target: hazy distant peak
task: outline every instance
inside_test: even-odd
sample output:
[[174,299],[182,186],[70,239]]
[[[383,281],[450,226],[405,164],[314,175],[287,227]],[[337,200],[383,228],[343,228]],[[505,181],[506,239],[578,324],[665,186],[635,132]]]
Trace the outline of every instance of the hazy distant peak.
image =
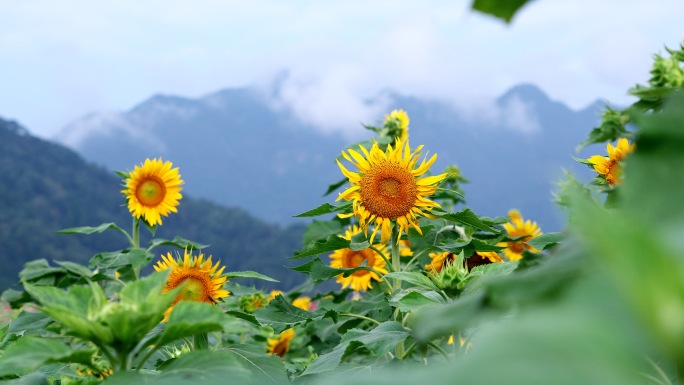
[[15,121],[11,120],[6,120],[0,117],[0,127],[8,131],[13,134],[23,136],[30,134],[28,130],[24,127]]
[[517,85],[511,88],[501,96],[497,99],[497,103],[504,104],[511,99],[516,98],[527,101],[532,101],[536,103],[542,103],[544,104],[552,102],[548,95],[535,85],[531,84],[524,83],[524,84]]

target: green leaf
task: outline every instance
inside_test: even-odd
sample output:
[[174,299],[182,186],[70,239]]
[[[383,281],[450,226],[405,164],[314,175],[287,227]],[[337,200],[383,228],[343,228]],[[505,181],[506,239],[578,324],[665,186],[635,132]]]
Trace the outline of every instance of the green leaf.
[[10,324],[7,333],[14,334],[24,334],[27,332],[34,332],[43,331],[47,325],[53,321],[51,318],[40,312],[27,312],[22,310],[16,318]]
[[390,272],[383,277],[390,280],[394,279],[398,279],[402,281],[407,282],[418,287],[421,287],[426,289],[435,291],[439,291],[439,289],[430,279],[419,272]]
[[513,17],[524,5],[531,0],[474,0],[471,7],[474,10],[479,11],[494,16],[503,20],[507,23],[510,23]]
[[556,233],[549,233],[543,234],[528,241],[527,243],[531,246],[539,250],[545,250],[550,248],[562,242],[563,238],[562,233],[554,232]]
[[298,252],[292,257],[289,259],[301,259],[340,249],[348,248],[350,244],[350,241],[338,235],[331,235],[326,238],[327,239],[314,241],[308,244],[305,250]]
[[318,257],[302,265],[290,269],[307,274],[312,278],[315,283],[322,282],[342,274],[345,276],[349,276],[358,270],[371,270],[371,268],[366,266],[361,266],[354,268],[333,268],[326,264]]
[[332,205],[325,203],[320,206],[316,208],[300,214],[293,216],[296,217],[311,217],[340,212],[344,212],[352,208],[352,203],[343,203],[337,206]]
[[437,210],[433,210],[432,214],[448,221],[455,222],[474,227],[474,228],[485,231],[495,233],[500,233],[501,231],[493,227],[475,214],[471,210],[467,208],[459,212],[453,213],[448,213],[441,211]]
[[14,375],[27,373],[48,362],[58,362],[72,354],[71,348],[61,342],[56,340],[29,336],[25,336],[6,349],[0,361],[0,377],[14,374]]
[[4,381],[0,381],[0,384],[5,385],[50,385],[53,383],[48,382],[47,378],[45,374],[41,372],[34,372],[13,380]]
[[305,246],[312,242],[320,239],[324,239],[331,235],[335,235],[342,234],[343,230],[342,225],[337,221],[325,221],[313,220],[307,227],[303,236],[302,245]]
[[182,301],[175,305],[170,315],[165,328],[158,336],[159,337],[149,341],[146,345],[153,344],[160,347],[176,340],[193,336],[197,334],[219,331],[223,330],[223,324],[227,322],[228,318],[226,314],[218,307],[211,304],[198,302],[186,301]]
[[231,354],[249,370],[251,371],[253,380],[255,384],[289,384],[289,382],[285,368],[283,364],[283,360],[276,356],[265,353],[264,349],[250,345],[243,345],[237,344],[224,349],[223,351]]
[[93,227],[88,226],[80,227],[76,227],[59,230],[57,233],[62,234],[84,234],[86,235],[96,233],[101,233],[109,229],[113,229],[122,232],[126,232],[114,223],[104,223],[100,225]]
[[186,239],[179,236],[175,236],[172,240],[168,240],[160,238],[155,238],[151,240],[148,244],[148,251],[159,246],[170,246],[190,251],[193,250],[202,250],[207,248],[211,245],[200,244]]
[[323,195],[324,196],[326,196],[338,189],[345,184],[348,180],[347,178],[344,178],[339,181],[335,183],[329,185],[328,189],[326,191]]
[[89,278],[93,276],[93,272],[86,267],[77,263],[72,262],[68,261],[53,261],[58,265],[63,267],[66,271],[78,276],[83,277],[87,277]]
[[444,305],[427,305],[415,311],[410,319],[410,324],[411,328],[414,332],[414,337],[421,341],[430,341],[440,337],[448,336],[455,331],[471,326],[482,320],[487,314],[483,312],[484,296],[482,293],[475,293],[470,295],[465,295],[459,298],[452,303]]
[[261,326],[261,325],[253,314],[246,313],[234,310],[228,310],[230,311],[226,311],[226,314],[233,316],[237,318],[242,319],[251,323],[257,326]]
[[432,305],[444,302],[443,298],[435,291],[420,291],[416,289],[402,289],[392,295],[389,301],[391,305],[400,309],[401,311],[406,312],[413,311],[421,308],[426,305]]
[[110,252],[104,252],[93,256],[89,262],[89,267],[94,268],[118,270],[122,267],[129,266],[136,268],[147,266],[154,256],[148,251],[144,249],[127,249],[125,250]]
[[340,344],[331,351],[316,358],[301,375],[314,374],[334,370],[344,358],[363,346],[370,351],[373,356],[379,356],[387,353],[395,348],[398,343],[405,340],[409,335],[407,331],[400,323],[393,321],[387,321],[370,331],[355,329],[349,330],[343,337]]
[[286,329],[295,325],[309,321],[317,317],[314,313],[303,310],[294,306],[285,300],[282,295],[278,295],[275,299],[271,300],[267,306],[256,310],[254,314],[257,320],[262,324],[270,325],[277,334]]
[[277,280],[262,274],[252,271],[242,271],[240,272],[229,272],[224,274],[228,279],[239,278],[248,278],[259,279],[272,282],[280,282]]

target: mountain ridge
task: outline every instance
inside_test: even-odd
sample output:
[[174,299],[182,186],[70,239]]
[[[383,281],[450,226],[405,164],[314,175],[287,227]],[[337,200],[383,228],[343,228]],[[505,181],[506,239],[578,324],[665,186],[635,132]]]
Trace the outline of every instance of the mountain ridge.
[[[74,125],[88,132],[83,143],[70,146],[90,160],[111,169],[125,170],[146,157],[161,157],[175,161],[194,183],[187,190],[198,196],[229,206],[242,207],[265,222],[286,223],[303,223],[291,216],[335,199],[321,196],[328,185],[342,179],[334,160],[350,143],[341,133],[330,133],[298,120],[294,112],[275,104],[271,97],[256,89],[245,87],[220,90],[195,99],[156,94],[118,116],[119,122],[77,120],[63,129],[61,135],[68,136]],[[527,217],[536,218],[547,227],[558,230],[563,220],[552,199],[553,180],[557,180],[565,168],[586,176],[586,166],[578,166],[571,157],[575,147],[599,121],[599,101],[578,111],[555,101],[533,84],[522,84],[512,88],[481,111],[469,114],[445,102],[402,95],[388,90],[376,99],[367,101],[369,105],[384,101],[386,113],[398,107],[406,110],[411,118],[410,133],[412,145],[424,144],[427,151],[439,154],[434,170],[456,163],[473,183],[464,186],[469,207],[484,215],[495,216],[505,214],[509,208],[520,208]],[[482,175],[495,175],[499,183],[494,183]],[[381,124],[382,114],[376,122],[364,122],[368,124]],[[492,191],[505,192],[504,199]],[[202,154],[193,154],[199,148]]]

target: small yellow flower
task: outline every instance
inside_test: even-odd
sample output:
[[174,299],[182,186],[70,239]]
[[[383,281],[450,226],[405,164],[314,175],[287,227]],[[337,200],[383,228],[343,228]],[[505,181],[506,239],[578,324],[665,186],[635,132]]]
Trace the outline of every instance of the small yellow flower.
[[126,197],[129,210],[135,218],[143,218],[150,226],[161,225],[162,221],[161,216],[167,216],[171,212],[177,212],[178,201],[183,197],[180,193],[183,182],[180,178],[178,168],[172,168],[172,162],[162,162],[161,158],[152,160],[148,159],[140,166],[136,165],[134,169],[125,180],[126,189],[121,191]]
[[292,305],[303,310],[309,311],[311,306],[311,299],[307,296],[301,296],[296,299],[292,301]]
[[399,131],[396,137],[405,142],[408,138],[408,134],[409,124],[410,120],[407,113],[402,109],[397,110],[393,110],[389,115],[385,115],[385,119],[384,126],[386,127],[394,123]]
[[621,178],[622,168],[621,163],[628,155],[634,151],[635,147],[634,143],[630,144],[626,138],[620,138],[614,148],[609,142],[606,147],[608,156],[594,155],[587,159],[588,162],[592,164],[595,171],[600,175],[604,176],[610,187],[613,186],[621,182]]
[[[356,268],[366,261],[366,266],[370,267],[382,274],[389,273],[386,269],[386,262],[375,250],[368,248],[361,250],[354,250],[348,248],[336,250],[330,255],[331,261],[330,266],[336,268]],[[383,279],[374,272],[360,269],[356,271],[347,277],[342,274],[337,276],[337,282],[342,284],[343,289],[349,287],[356,291],[365,291],[372,287],[371,281],[374,280],[379,282]],[[358,234],[362,231],[358,226],[354,225],[347,229],[343,238],[350,240],[354,235]],[[382,253],[387,254],[387,246],[383,244],[374,244],[373,246]]]
[[290,347],[291,341],[295,338],[296,334],[293,328],[289,328],[280,333],[279,337],[273,339],[269,338],[267,341],[267,352],[270,354],[274,354],[282,357],[288,352]]
[[521,239],[516,241],[504,242],[499,243],[498,246],[507,247],[503,251],[505,257],[511,261],[517,261],[522,259],[522,254],[524,250],[528,250],[531,252],[536,252],[540,251],[526,243],[532,239],[542,234],[541,230],[536,223],[529,220],[525,221],[521,214],[516,210],[511,210],[508,215],[511,221],[503,225],[506,230],[509,238],[517,238],[524,237]]
[[283,295],[284,297],[284,292],[280,290],[272,290],[269,295],[267,302],[269,302],[276,298],[279,295]]
[[343,157],[357,168],[359,172],[351,172],[338,161],[337,163],[342,172],[348,179],[351,186],[339,195],[337,200],[343,199],[353,202],[353,213],[338,216],[343,217],[358,216],[362,230],[367,234],[368,226],[375,223],[375,228],[370,238],[372,244],[377,232],[381,229],[381,243],[388,243],[391,232],[391,222],[395,220],[399,230],[399,237],[412,226],[422,235],[418,222],[418,216],[433,217],[428,211],[440,205],[427,198],[437,190],[439,182],[445,178],[446,174],[421,178],[429,169],[436,159],[436,153],[428,160],[426,156],[418,166],[420,155],[421,145],[412,152],[408,142],[397,140],[394,147],[390,144],[384,152],[375,142],[369,151],[360,144],[359,148],[363,154],[351,149],[342,152]]
[[225,266],[219,268],[220,262],[212,263],[212,256],[205,260],[203,253],[197,256],[193,256],[185,250],[183,259],[174,259],[169,252],[166,257],[162,255],[162,260],[157,262],[154,268],[157,272],[162,271],[167,269],[171,269],[165,286],[161,292],[167,292],[183,284],[183,288],[165,314],[164,322],[166,321],[174,305],[180,301],[188,301],[203,302],[215,304],[222,299],[228,296],[229,292],[222,288],[227,279],[222,274]]

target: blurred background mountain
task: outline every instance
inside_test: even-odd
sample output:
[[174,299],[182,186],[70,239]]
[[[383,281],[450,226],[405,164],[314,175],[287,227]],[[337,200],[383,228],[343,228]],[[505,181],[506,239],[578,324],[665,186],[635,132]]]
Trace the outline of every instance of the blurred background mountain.
[[[278,287],[289,288],[302,281],[303,275],[288,270],[288,257],[301,247],[301,238],[308,219],[292,217],[326,202],[333,203],[335,195],[323,197],[328,185],[342,179],[334,160],[349,144],[370,138],[370,132],[352,137],[326,131],[299,121],[292,112],[274,105],[268,94],[256,88],[226,89],[199,99],[157,95],[124,113],[92,113],[69,124],[51,141],[36,138],[16,122],[0,120],[0,261],[4,267],[0,273],[0,289],[16,283],[16,276],[25,261],[40,258],[86,262],[97,252],[118,250],[127,244],[120,234],[113,232],[87,236],[56,235],[57,229],[114,222],[127,229],[131,220],[121,193],[121,181],[111,170],[130,170],[146,158],[161,157],[178,167],[185,183],[180,211],[164,221],[156,236],[169,239],[177,235],[211,246],[205,252],[221,259],[230,271],[255,270],[282,280]],[[432,172],[439,173],[448,165],[456,164],[470,181],[465,187],[467,205],[480,215],[502,216],[511,208],[520,209],[525,217],[537,221],[545,232],[561,230],[563,219],[551,196],[564,168],[581,178],[590,176],[590,170],[574,161],[571,156],[586,157],[603,149],[590,149],[578,155],[573,149],[600,120],[599,113],[604,103],[596,102],[578,112],[552,100],[534,85],[520,85],[509,90],[493,104],[474,112],[459,110],[445,103],[405,96],[389,91],[368,102],[406,110],[411,118],[410,135],[412,145],[425,144],[424,152],[439,154]],[[383,115],[375,121],[360,124],[382,124]],[[278,93],[277,86],[269,92]]]

